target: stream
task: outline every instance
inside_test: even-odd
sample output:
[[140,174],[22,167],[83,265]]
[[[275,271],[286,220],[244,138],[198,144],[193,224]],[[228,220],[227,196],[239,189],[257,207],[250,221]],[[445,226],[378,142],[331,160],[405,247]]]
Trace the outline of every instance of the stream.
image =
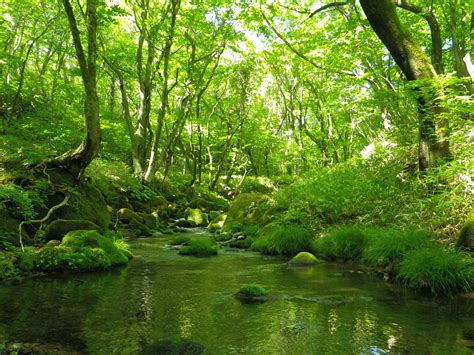
[[[359,270],[355,266],[329,263],[322,263],[312,268],[288,268],[286,259],[262,256],[253,252],[223,249],[217,257],[203,258],[179,256],[176,250],[164,247],[170,237],[137,239],[129,242],[135,257],[127,266],[102,273],[51,276],[35,278],[16,283],[0,284],[0,349],[27,349],[36,354],[135,354],[154,343],[158,353],[179,338],[190,342],[184,344],[190,353],[221,354],[377,354],[397,353],[418,354],[472,354],[474,350],[474,301],[469,299],[441,300],[426,298],[384,282],[376,275]],[[262,284],[269,292],[269,301],[253,305],[242,303],[234,297],[240,286],[249,283]],[[204,235],[203,230],[186,235],[196,237]]]

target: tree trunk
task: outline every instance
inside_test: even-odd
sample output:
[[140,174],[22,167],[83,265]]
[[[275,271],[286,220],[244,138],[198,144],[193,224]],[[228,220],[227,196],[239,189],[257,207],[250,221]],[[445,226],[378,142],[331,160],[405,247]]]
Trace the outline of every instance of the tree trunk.
[[443,100],[443,91],[435,86],[437,77],[435,69],[428,58],[408,31],[403,28],[396,13],[395,3],[391,0],[360,0],[361,5],[373,30],[385,45],[409,81],[420,81],[417,89],[419,116],[419,167],[421,171],[437,166],[450,158],[449,141],[449,129],[447,120],[442,117],[443,109],[440,104]]
[[80,177],[85,169],[99,152],[101,139],[101,133],[99,115],[99,103],[96,86],[96,18],[97,0],[87,0],[86,18],[87,20],[87,40],[88,44],[87,59],[84,52],[75,16],[69,0],[63,0],[63,4],[68,20],[76,52],[76,56],[79,64],[85,93],[84,110],[86,133],[81,144],[74,150],[67,152],[60,156],[47,161],[46,165],[50,167],[62,167],[78,178]]
[[153,140],[147,169],[144,176],[144,181],[148,182],[152,181],[157,170],[158,164],[158,151],[160,140],[168,103],[169,90],[168,86],[169,64],[171,53],[177,16],[181,5],[181,0],[172,0],[171,7],[171,13],[170,26],[163,53],[163,59],[164,61],[163,66],[162,83],[160,103],[156,125],[155,134]]

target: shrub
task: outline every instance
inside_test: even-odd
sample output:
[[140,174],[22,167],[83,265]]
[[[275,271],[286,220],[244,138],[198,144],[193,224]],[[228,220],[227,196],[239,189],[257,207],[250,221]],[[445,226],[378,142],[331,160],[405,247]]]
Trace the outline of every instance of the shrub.
[[376,238],[372,238],[368,246],[363,254],[363,261],[374,266],[380,266],[384,267],[390,265],[395,266],[400,263],[405,255],[409,252],[429,245],[429,235],[425,232],[416,230],[406,231],[386,230],[385,232],[381,232]]
[[373,228],[349,225],[335,228],[327,235],[316,240],[312,245],[312,251],[323,255],[328,258],[336,258],[346,260],[357,260],[361,258],[362,254],[370,239],[378,238],[381,233],[381,230]]
[[287,226],[282,226],[266,235],[261,236],[254,241],[251,246],[252,250],[271,255],[291,255],[296,254],[301,251],[309,250],[313,239],[312,233],[302,226],[294,225]]
[[34,206],[33,202],[29,193],[18,186],[14,185],[0,185],[0,203],[5,202],[12,216],[24,219],[31,219],[35,218],[37,214],[34,210]]
[[255,284],[246,284],[241,286],[238,293],[244,296],[251,297],[262,297],[267,295],[267,290],[263,287],[259,285]]
[[410,287],[436,295],[442,294],[451,296],[457,293],[466,292],[471,292],[474,288],[474,266],[464,262],[458,254],[443,249],[438,247],[431,247],[431,248],[415,250],[407,255],[400,265],[397,278]]
[[181,255],[208,256],[213,255],[218,255],[218,247],[215,242],[208,238],[200,238],[191,240],[190,244],[180,249],[178,253]]

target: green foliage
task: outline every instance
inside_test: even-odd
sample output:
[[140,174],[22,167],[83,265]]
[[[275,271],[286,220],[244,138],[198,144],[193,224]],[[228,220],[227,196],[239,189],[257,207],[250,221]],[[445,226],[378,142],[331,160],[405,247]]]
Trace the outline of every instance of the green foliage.
[[303,227],[298,225],[288,225],[286,226],[281,226],[268,234],[258,237],[251,246],[252,250],[271,255],[291,255],[296,254],[301,251],[309,250],[314,237],[310,231]]
[[218,246],[214,241],[209,238],[197,238],[190,241],[189,245],[185,246],[177,252],[181,255],[206,256],[217,255],[218,253]]
[[438,247],[427,248],[419,249],[409,253],[401,263],[398,274],[398,278],[410,287],[436,295],[440,294],[447,295],[453,295],[462,292],[471,292],[474,288],[474,265],[463,261],[460,255],[443,249]]
[[34,264],[33,251],[29,249],[25,249],[24,251],[16,253],[14,262],[16,267],[21,270],[27,272],[32,271],[34,267]]
[[34,204],[32,199],[32,195],[27,191],[20,187],[16,185],[0,185],[0,204],[4,204],[9,210],[12,216],[27,220],[35,218],[37,214],[34,209]]
[[0,252],[0,280],[10,278],[15,276],[19,273],[18,272],[15,267],[12,259],[10,255],[5,253]]
[[88,271],[103,270],[111,266],[112,262],[103,249],[86,247],[80,248],[70,248],[61,246],[59,247],[44,247],[34,255],[34,261],[35,269],[41,271],[68,271],[79,272]]
[[242,295],[250,297],[263,297],[267,295],[268,293],[266,289],[263,286],[255,284],[245,284],[240,287],[239,292]]
[[261,176],[256,177],[254,176],[249,176],[245,178],[245,179],[240,189],[242,193],[248,193],[252,192],[259,193],[270,193],[275,191],[276,189],[273,183],[269,178]]
[[381,232],[380,230],[359,226],[352,226],[349,225],[345,226],[337,227],[330,231],[328,235],[322,237],[314,241],[312,245],[312,250],[316,253],[322,254],[328,258],[335,258],[345,260],[359,260],[362,256],[365,248],[368,244],[370,239],[374,238],[378,238]]
[[178,236],[176,237],[175,237],[168,242],[168,244],[173,246],[177,245],[181,245],[188,244],[191,240],[191,238],[186,236]]
[[363,252],[363,261],[369,265],[386,267],[384,266],[397,266],[403,259],[406,254],[412,251],[429,246],[430,241],[427,232],[415,230],[400,231],[387,229],[379,232],[376,238],[371,238],[370,242],[366,249]]

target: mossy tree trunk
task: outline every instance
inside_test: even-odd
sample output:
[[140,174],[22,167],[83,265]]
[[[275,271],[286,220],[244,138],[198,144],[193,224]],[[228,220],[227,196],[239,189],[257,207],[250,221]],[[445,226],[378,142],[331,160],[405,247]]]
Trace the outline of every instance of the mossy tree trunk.
[[395,2],[391,0],[360,0],[361,5],[372,28],[387,48],[409,81],[418,81],[417,89],[419,116],[419,167],[421,171],[439,165],[450,158],[449,139],[449,127],[442,104],[443,98],[443,90],[436,85],[437,74],[431,62],[411,35],[401,24],[396,12]]
[[65,12],[67,16],[72,37],[81,74],[85,94],[84,107],[84,113],[86,132],[81,144],[75,149],[61,155],[46,162],[47,167],[60,167],[68,171],[76,177],[80,177],[84,170],[96,156],[99,152],[101,139],[101,133],[99,115],[99,102],[97,93],[96,66],[96,31],[97,23],[96,18],[97,0],[87,0],[85,16],[87,28],[87,58],[84,50],[73,9],[69,0],[62,0]]

